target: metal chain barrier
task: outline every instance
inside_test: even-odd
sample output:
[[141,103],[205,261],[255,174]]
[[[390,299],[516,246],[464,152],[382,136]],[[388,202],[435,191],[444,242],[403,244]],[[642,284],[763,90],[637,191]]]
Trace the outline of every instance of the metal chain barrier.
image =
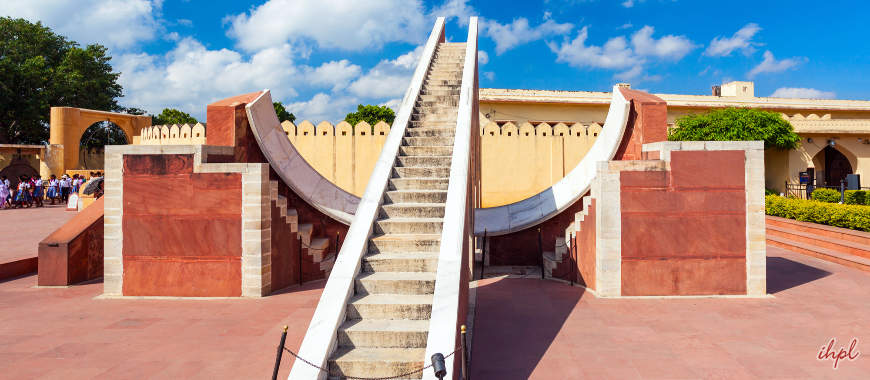
[[[435,364],[430,364],[414,371],[394,376],[370,378],[348,376],[330,371],[312,363],[303,358],[300,357],[295,353],[283,346],[284,351],[289,353],[303,362],[313,367],[334,377],[339,377],[351,380],[387,380],[403,378],[423,371],[432,367]],[[462,348],[461,346],[452,352],[444,357],[446,359],[460,351]]]

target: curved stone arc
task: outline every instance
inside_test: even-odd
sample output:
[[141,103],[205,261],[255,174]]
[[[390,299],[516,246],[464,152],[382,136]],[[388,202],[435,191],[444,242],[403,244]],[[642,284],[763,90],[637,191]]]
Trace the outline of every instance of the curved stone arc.
[[265,157],[281,178],[294,192],[318,210],[346,225],[350,225],[361,199],[340,188],[325,178],[312,167],[296,149],[288,138],[274,110],[272,99],[268,88],[257,99],[246,105],[246,112],[251,129]]
[[536,195],[511,204],[487,208],[479,208],[475,210],[475,235],[483,235],[485,230],[488,236],[497,236],[523,230],[548,220],[574,204],[591,188],[591,184],[596,174],[596,162],[612,160],[621,143],[629,117],[630,104],[616,86],[614,86],[611,104],[605,124],[594,145],[577,166],[562,179],[549,188]]

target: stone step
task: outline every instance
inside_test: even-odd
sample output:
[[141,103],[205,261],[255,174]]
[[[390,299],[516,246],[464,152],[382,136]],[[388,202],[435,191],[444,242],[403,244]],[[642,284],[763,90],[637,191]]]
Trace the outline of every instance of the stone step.
[[452,156],[453,146],[436,146],[435,147],[429,146],[400,146],[400,154],[410,156]]
[[452,85],[455,83],[459,83],[456,85],[461,85],[462,74],[461,72],[455,73],[457,74],[434,72],[436,73],[431,73],[426,76],[426,80],[430,83],[434,81],[444,81]]
[[455,124],[459,115],[455,113],[436,113],[430,114],[412,113],[410,121],[429,121],[436,122],[451,123]]
[[454,143],[454,137],[403,137],[403,146],[425,146],[430,147],[441,146],[452,147]]
[[362,271],[367,272],[430,272],[435,273],[437,270],[439,252],[403,252],[401,253],[386,253],[368,254],[363,257],[362,267]]
[[456,107],[451,107],[439,106],[437,107],[414,107],[412,114],[415,115],[431,115],[438,114],[451,115],[458,114],[458,111]]
[[378,234],[439,234],[443,233],[443,218],[391,218],[387,219],[377,220],[374,223],[373,233]]
[[777,236],[766,234],[766,244],[772,246],[813,257],[870,273],[870,259],[840,252],[834,250],[813,245]]
[[446,203],[447,194],[447,190],[398,190],[396,191],[386,191],[384,194],[384,200],[385,204],[402,204],[415,203],[442,204]]
[[415,203],[404,203],[400,204],[386,204],[382,205],[379,215],[382,218],[443,218],[445,214],[445,205],[443,204]]
[[449,178],[450,167],[433,167],[429,168],[425,167],[393,167],[391,178]]
[[439,233],[434,235],[373,235],[369,240],[368,249],[368,253],[372,254],[379,253],[408,252],[439,252],[441,236]]
[[410,128],[455,128],[457,123],[454,121],[410,121]]
[[433,300],[433,295],[355,295],[350,300],[347,306],[347,319],[397,319],[420,320],[430,320]]
[[414,295],[433,294],[435,285],[435,273],[427,272],[362,272],[355,278],[355,290],[357,294],[387,294]]
[[445,156],[441,157],[437,156],[398,156],[396,163],[396,167],[449,167],[451,162],[451,156]]
[[[386,377],[409,373],[424,367],[425,348],[337,348],[328,361],[328,367],[331,372],[346,376],[366,378],[377,377]],[[421,379],[423,371],[408,376],[409,379]]]
[[406,137],[455,137],[455,126],[450,127],[428,127],[408,128],[406,130]]
[[429,320],[381,320],[359,319],[357,320],[347,320],[339,327],[337,335],[339,347],[372,347],[425,348],[428,336]]
[[421,94],[418,101],[429,102],[440,102],[444,101],[455,102],[458,104],[460,96],[460,91],[458,90],[443,91],[439,90],[426,90],[424,89]]
[[423,101],[418,101],[415,103],[415,107],[458,107],[458,95],[456,98],[452,97],[446,98],[445,100],[429,101],[431,100]]
[[[394,178],[388,180],[388,190],[447,190],[449,182],[447,178],[440,179],[424,178]],[[391,206],[392,208],[392,205],[385,205],[381,207]],[[394,205],[398,207],[403,205]]]
[[423,81],[424,90],[436,89],[436,90],[440,87],[449,89],[454,90],[461,90],[461,78],[452,79],[428,78]]
[[846,254],[862,257],[870,259],[870,245],[863,244],[807,232],[766,224],[766,237],[774,236],[828,249]]

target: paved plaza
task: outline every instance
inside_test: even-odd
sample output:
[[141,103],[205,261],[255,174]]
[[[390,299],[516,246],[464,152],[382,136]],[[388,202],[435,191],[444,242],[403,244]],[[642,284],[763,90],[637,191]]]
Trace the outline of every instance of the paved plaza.
[[541,279],[485,279],[478,285],[471,379],[870,379],[870,357],[862,355],[855,361],[841,361],[837,370],[832,370],[833,362],[815,360],[820,348],[832,338],[837,338],[837,346],[848,345],[852,338],[859,338],[858,350],[870,352],[864,340],[870,331],[870,274],[768,246],[768,291],[776,298],[756,299],[687,298],[681,299],[598,299],[580,288]]
[[[478,287],[472,360],[472,379],[870,379],[870,357],[841,362],[836,372],[832,362],[815,360],[821,346],[836,337],[838,347],[857,337],[860,351],[870,330],[870,274],[776,248],[768,247],[769,291],[775,298],[753,299],[690,298],[686,299],[598,299],[580,288],[553,281],[528,278],[484,279]],[[324,281],[293,287],[261,299],[178,300],[174,299],[98,299],[104,285],[99,281],[68,288],[36,288],[36,274],[0,282],[0,379],[269,379],[282,325],[289,325],[287,347],[298,349],[321,294]],[[285,354],[280,379],[286,377],[294,360]]]
[[49,205],[50,201],[44,207],[19,209],[6,209],[0,210],[0,234],[3,238],[0,254],[0,264],[31,257],[36,257],[38,252],[38,244],[49,235],[74,217],[78,212],[66,212],[66,204]]

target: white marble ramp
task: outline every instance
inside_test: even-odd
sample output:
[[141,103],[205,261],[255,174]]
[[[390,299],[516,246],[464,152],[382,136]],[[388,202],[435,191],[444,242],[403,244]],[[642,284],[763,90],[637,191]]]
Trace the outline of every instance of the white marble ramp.
[[255,100],[246,106],[249,123],[256,139],[263,153],[270,164],[293,191],[307,202],[325,214],[345,224],[350,225],[360,202],[360,198],[342,189],[325,178],[312,167],[296,149],[287,137],[274,110],[272,99],[268,88]]

